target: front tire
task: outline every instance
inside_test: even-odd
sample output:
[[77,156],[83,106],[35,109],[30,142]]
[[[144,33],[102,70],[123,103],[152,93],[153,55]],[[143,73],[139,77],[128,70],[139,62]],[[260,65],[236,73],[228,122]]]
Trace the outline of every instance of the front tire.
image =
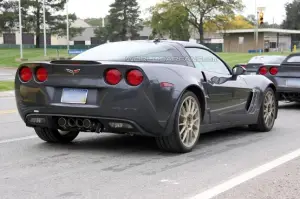
[[250,129],[261,132],[268,132],[273,128],[276,118],[278,110],[278,101],[276,97],[273,89],[269,87],[265,92],[264,94],[264,98],[261,106],[258,118],[257,124],[249,125]]
[[51,143],[69,143],[71,142],[78,136],[79,132],[77,131],[73,131],[64,133],[60,132],[56,129],[44,128],[35,128],[35,131],[39,138],[43,140],[44,141]]
[[164,137],[160,137],[156,138],[157,145],[160,149],[171,152],[182,153],[190,152],[196,145],[200,135],[201,113],[201,107],[199,101],[197,97],[193,92],[188,91],[185,92],[180,100],[179,105],[176,111],[175,119],[174,124],[173,131],[171,135]]

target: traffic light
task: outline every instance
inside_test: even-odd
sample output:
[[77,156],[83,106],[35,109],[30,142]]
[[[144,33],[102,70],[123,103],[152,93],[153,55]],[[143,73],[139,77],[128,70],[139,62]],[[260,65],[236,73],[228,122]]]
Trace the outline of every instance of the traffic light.
[[264,23],[264,14],[265,13],[261,12],[259,14],[259,25],[265,24]]

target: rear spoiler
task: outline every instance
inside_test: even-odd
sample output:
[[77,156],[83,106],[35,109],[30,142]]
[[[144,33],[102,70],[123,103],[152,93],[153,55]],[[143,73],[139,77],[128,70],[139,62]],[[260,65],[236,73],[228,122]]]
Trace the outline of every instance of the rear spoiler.
[[79,60],[53,60],[55,61],[51,61],[50,64],[66,65],[72,64],[70,65],[98,65],[102,63],[95,61]]

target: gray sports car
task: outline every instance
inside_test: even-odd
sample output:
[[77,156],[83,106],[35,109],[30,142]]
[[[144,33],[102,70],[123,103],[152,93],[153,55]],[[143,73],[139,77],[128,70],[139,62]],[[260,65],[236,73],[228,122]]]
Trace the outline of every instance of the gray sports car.
[[271,64],[275,66],[277,66],[281,64],[284,60],[286,57],[287,56],[279,55],[261,55],[259,56],[255,56],[250,59],[247,64],[243,64],[245,68],[246,66],[247,71],[246,74],[252,75],[256,75],[260,66],[264,65],[265,64]]
[[22,118],[28,127],[32,127],[40,138],[46,142],[59,143],[67,143],[73,141],[80,132],[107,132],[155,137],[158,145],[163,150],[182,153],[191,151],[195,146],[201,133],[247,125],[251,128],[262,132],[266,132],[271,130],[277,117],[278,103],[275,93],[276,89],[274,83],[264,76],[258,75],[254,76],[244,75],[245,69],[239,66],[230,69],[226,63],[212,51],[202,45],[188,42],[178,41],[160,40],[148,41],[128,41],[107,43],[86,51],[70,60],[28,63],[20,65],[15,80],[15,91],[18,110]]
[[282,101],[299,102],[300,102],[300,53],[293,53],[285,58],[280,64],[264,64],[260,66],[258,71],[257,74],[263,75],[270,79],[274,84],[275,84],[278,96],[278,100]]

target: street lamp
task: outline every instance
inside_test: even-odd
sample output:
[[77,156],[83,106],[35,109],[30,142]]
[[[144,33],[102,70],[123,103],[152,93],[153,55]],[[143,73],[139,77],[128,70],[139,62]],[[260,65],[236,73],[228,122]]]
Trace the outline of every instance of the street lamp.
[[19,0],[19,24],[20,38],[20,58],[22,61],[23,57],[23,47],[22,42],[23,44],[22,37],[22,23],[21,8],[21,0]]

